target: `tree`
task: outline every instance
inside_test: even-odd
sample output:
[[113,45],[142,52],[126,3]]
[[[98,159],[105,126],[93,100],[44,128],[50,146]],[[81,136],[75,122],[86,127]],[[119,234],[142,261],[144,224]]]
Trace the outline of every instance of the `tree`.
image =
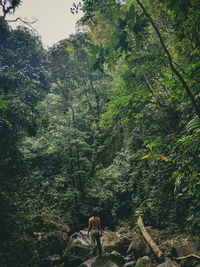
[[21,1],[22,0],[0,0],[0,5],[2,9],[3,15],[4,20],[6,16],[6,15],[10,13],[15,12],[16,7],[18,7],[20,5]]
[[[113,73],[113,69],[121,68],[119,82],[114,87],[106,110],[99,124],[104,130],[109,128],[112,138],[117,130],[117,135],[122,137],[122,147],[128,146],[133,148],[132,152],[137,155],[142,152],[141,145],[150,142],[149,149],[156,138],[161,138],[163,146],[158,142],[158,148],[169,153],[169,157],[174,158],[175,166],[170,165],[168,171],[170,177],[178,164],[184,164],[177,149],[176,140],[184,136],[184,127],[189,120],[185,117],[192,119],[194,113],[199,116],[198,98],[199,90],[199,82],[197,77],[199,56],[197,49],[190,45],[196,43],[198,48],[198,43],[196,33],[194,38],[185,33],[191,31],[199,31],[191,10],[195,7],[198,14],[198,4],[191,3],[191,1],[185,1],[186,5],[179,1],[175,3],[171,1],[128,1],[124,4],[113,1],[97,1],[91,0],[85,2],[82,7],[85,14],[82,20],[90,29],[95,45],[93,51],[93,67],[97,69],[106,71],[107,65]],[[151,172],[150,176],[154,177],[153,170],[150,170],[150,166],[156,170],[155,160],[157,156],[149,151],[146,155],[151,155],[152,164],[143,166],[143,173]],[[159,185],[164,189],[166,185],[172,193],[174,185],[166,180]],[[151,178],[145,180],[145,184],[149,184],[147,188],[152,184]],[[171,152],[168,151],[168,146],[164,139],[170,144]],[[152,194],[160,194],[154,190],[150,190]],[[193,109],[191,109],[188,100],[192,102]],[[191,175],[197,176],[192,168]],[[178,213],[178,208],[174,206],[173,210]],[[160,198],[160,208],[163,203]],[[184,175],[188,177],[186,169]],[[173,202],[178,205],[179,201]],[[180,35],[182,29],[184,34]],[[117,149],[121,149],[119,144]],[[190,161],[191,165],[194,159]],[[175,160],[178,156],[177,163]],[[194,182],[197,187],[195,178]]]
[[1,60],[0,65],[1,102],[0,117],[0,143],[1,153],[0,166],[1,180],[0,184],[1,204],[1,211],[2,225],[1,229],[7,229],[1,231],[2,239],[13,233],[13,222],[11,218],[14,212],[18,210],[20,199],[19,194],[21,178],[25,175],[27,168],[19,148],[21,139],[24,137],[25,133],[33,135],[36,128],[35,119],[36,115],[35,108],[36,103],[41,100],[44,94],[48,89],[47,73],[45,69],[46,59],[46,53],[37,37],[31,35],[27,29],[20,29],[14,30],[10,29],[3,18],[0,19],[1,26],[0,31],[1,40],[0,53]]
[[99,160],[98,155],[98,150],[100,134],[98,122],[99,122],[102,108],[106,100],[106,90],[111,79],[108,74],[100,73],[93,73],[89,62],[90,54],[90,39],[84,34],[78,34],[67,39],[52,47],[49,51],[49,63],[48,67],[51,72],[51,90],[43,101],[37,105],[37,112],[39,115],[37,121],[37,132],[35,137],[25,137],[21,150],[27,160],[26,163],[29,167],[29,172],[24,180],[21,192],[30,208],[36,212],[44,212],[65,213],[70,211],[76,216],[81,217],[80,222],[83,220],[86,212],[87,194],[89,186],[92,182],[94,173]]

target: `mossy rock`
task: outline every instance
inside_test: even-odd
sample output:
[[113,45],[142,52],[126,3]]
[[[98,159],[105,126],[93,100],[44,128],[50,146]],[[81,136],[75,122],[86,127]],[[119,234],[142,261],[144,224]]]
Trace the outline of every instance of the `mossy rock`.
[[110,242],[119,238],[119,237],[115,232],[109,231],[104,231],[103,236],[101,239],[102,244],[106,243],[104,244],[106,244]]
[[144,256],[153,254],[151,249],[144,239],[142,235],[138,232],[139,233],[135,232],[135,234],[129,247],[127,251],[127,254],[135,254],[133,255],[137,258]]
[[136,267],[153,267],[155,266],[151,263],[151,259],[147,256],[143,256],[145,257],[139,259],[136,264]]
[[70,232],[70,229],[65,220],[65,219],[58,215],[50,214],[36,214],[32,219],[32,220],[34,227],[34,231],[47,232],[54,231],[58,230],[58,229],[66,232]]
[[200,256],[200,241],[195,241],[191,240],[189,236],[183,237],[184,236],[180,236],[174,239],[170,240],[170,242],[173,248],[176,250],[177,254],[178,257],[185,256],[190,254],[194,254]]
[[103,248],[105,252],[111,253],[112,251],[116,251],[124,255],[126,252],[131,242],[132,241],[128,238],[124,236],[124,237],[119,238],[110,242],[105,244],[104,242],[103,247]]
[[188,235],[184,234],[179,234],[171,239],[163,242],[162,243],[160,247],[161,249],[164,253],[167,256],[171,254],[176,257],[180,257],[192,254],[196,254],[196,255],[200,256],[200,242],[199,240],[195,240]]
[[125,225],[121,226],[121,227],[117,229],[116,233],[121,235],[128,234],[130,231],[130,226],[128,225]]
[[86,246],[82,244],[70,244],[66,249],[63,256],[64,258],[68,258],[68,260],[69,262],[74,261],[77,257],[81,259],[81,262],[83,262],[90,258],[90,257],[94,256],[93,250],[92,247]]

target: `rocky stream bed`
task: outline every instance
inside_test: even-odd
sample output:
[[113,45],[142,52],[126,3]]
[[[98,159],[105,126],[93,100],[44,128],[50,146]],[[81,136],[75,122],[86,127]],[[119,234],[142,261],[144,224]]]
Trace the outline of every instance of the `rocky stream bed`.
[[99,257],[91,246],[91,242],[87,237],[87,228],[73,234],[66,223],[56,216],[52,217],[46,216],[35,218],[35,219],[34,226],[38,221],[38,226],[35,230],[41,229],[41,231],[33,231],[33,227],[26,228],[19,236],[16,243],[8,242],[1,246],[3,250],[0,253],[0,266],[5,267],[16,267],[20,266],[29,267],[62,267],[60,266],[69,267],[179,267],[200,267],[200,240],[191,236],[190,234],[181,232],[177,226],[171,227],[161,230],[146,226],[146,230],[162,252],[162,257],[158,258],[145,239],[138,226],[133,228],[128,225],[122,226],[114,232],[113,231],[105,230],[101,239],[103,250],[103,254]]

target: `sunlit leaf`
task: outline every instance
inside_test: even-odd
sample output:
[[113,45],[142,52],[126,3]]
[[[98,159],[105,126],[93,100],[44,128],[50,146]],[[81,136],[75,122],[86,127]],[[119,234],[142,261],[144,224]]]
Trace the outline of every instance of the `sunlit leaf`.
[[168,158],[161,154],[158,154],[158,158],[160,158],[167,162],[169,161]]
[[142,159],[146,159],[147,158],[152,154],[150,153],[142,157]]

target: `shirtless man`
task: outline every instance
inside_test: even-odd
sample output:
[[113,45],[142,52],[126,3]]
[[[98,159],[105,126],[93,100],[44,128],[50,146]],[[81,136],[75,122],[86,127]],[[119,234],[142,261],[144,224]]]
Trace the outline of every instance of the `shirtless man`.
[[102,254],[102,250],[101,245],[100,238],[102,235],[103,231],[101,227],[100,220],[100,218],[96,216],[95,212],[93,212],[93,215],[90,219],[89,217],[88,230],[87,236],[89,239],[89,234],[90,232],[91,239],[94,246],[95,246],[95,242],[96,240],[98,250],[98,254],[100,255]]

